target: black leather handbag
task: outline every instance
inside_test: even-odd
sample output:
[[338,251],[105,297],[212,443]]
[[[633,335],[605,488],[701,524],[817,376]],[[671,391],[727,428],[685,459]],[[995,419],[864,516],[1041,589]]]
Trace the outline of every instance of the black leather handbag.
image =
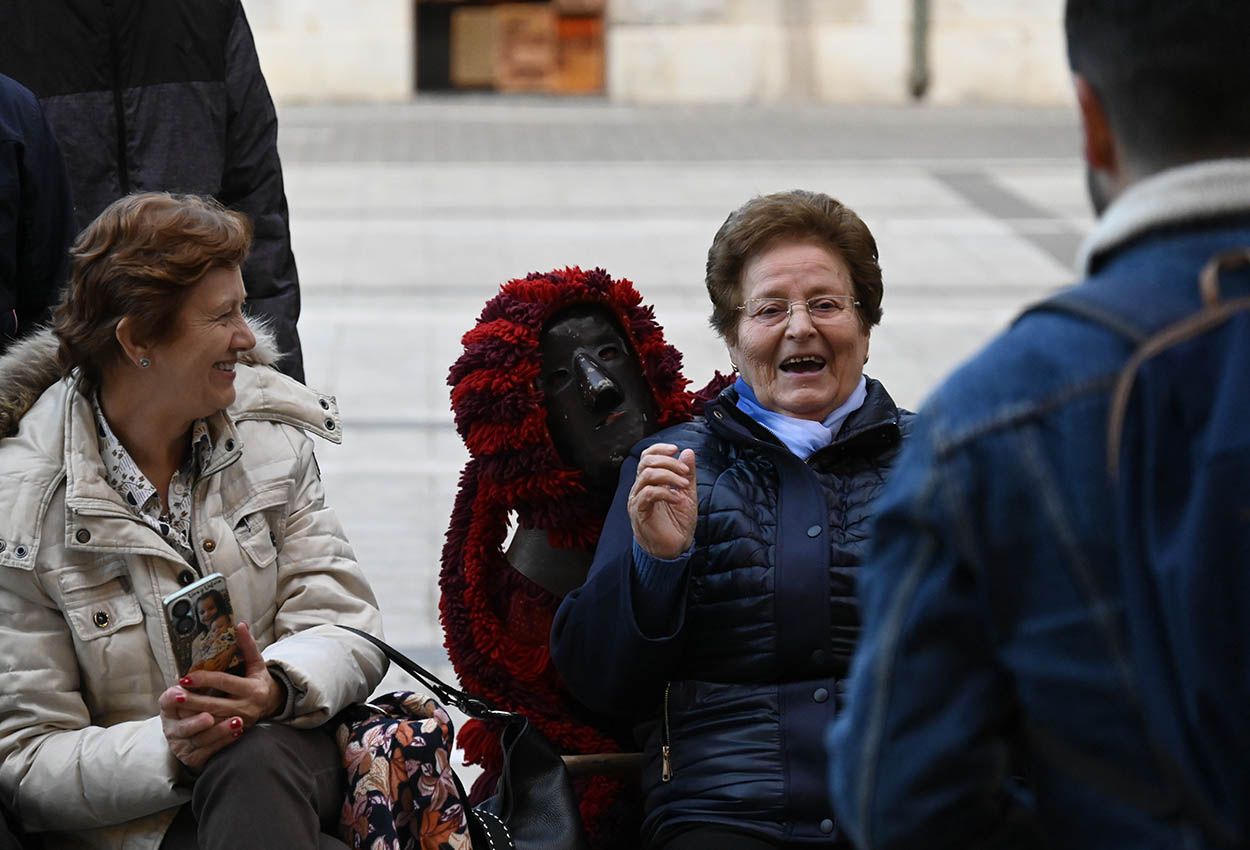
[[[440,701],[473,718],[502,724],[501,742],[503,757],[501,776],[495,795],[467,812],[469,834],[475,850],[589,850],[570,777],[560,756],[535,727],[522,715],[496,709],[483,700],[448,685],[378,638],[355,628],[339,625],[344,629],[364,638],[382,650],[390,660],[427,688]],[[461,787],[461,798],[467,800],[468,796]]]

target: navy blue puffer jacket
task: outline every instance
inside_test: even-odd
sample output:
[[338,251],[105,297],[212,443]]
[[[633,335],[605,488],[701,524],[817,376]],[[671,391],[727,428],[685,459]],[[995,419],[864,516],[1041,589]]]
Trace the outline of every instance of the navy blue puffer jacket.
[[[737,408],[732,387],[708,405],[704,418],[668,429],[639,444],[623,466],[620,484],[585,585],[567,596],[553,623],[552,658],[572,692],[591,708],[634,717],[646,757],[644,838],[650,843],[685,825],[721,823],[784,843],[844,846],[829,803],[823,734],[836,712],[859,628],[855,578],[869,535],[872,506],[913,416],[897,408],[880,382],[868,379],[865,405],[850,415],[832,444],[803,461]],[[625,504],[642,449],[659,441],[696,451],[700,513],[688,573],[664,634],[646,634],[636,618],[631,533]],[[670,746],[672,776],[663,781],[661,748]]]

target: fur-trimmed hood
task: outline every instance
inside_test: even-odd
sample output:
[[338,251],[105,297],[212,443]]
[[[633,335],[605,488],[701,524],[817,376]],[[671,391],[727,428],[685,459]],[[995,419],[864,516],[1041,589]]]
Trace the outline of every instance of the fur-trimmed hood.
[[[0,359],[0,440],[16,433],[21,420],[43,393],[63,377],[57,358],[59,341],[50,327],[44,327],[12,345]],[[276,338],[264,320],[251,317],[247,320],[257,340],[254,348],[242,355],[240,361],[249,365],[276,366],[282,356],[277,347]]]

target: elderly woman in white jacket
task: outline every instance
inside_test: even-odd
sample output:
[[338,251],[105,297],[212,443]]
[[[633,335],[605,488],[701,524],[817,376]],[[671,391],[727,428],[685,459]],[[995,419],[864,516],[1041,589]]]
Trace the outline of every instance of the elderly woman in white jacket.
[[[245,294],[240,272],[252,236],[246,218],[201,198],[152,193],[119,199],[83,232],[73,248],[71,283],[51,330],[14,347],[0,364],[0,801],[50,848],[310,848],[327,845],[319,827],[335,824],[341,804],[338,749],[320,726],[347,705],[366,698],[384,673],[385,659],[366,642],[333,626],[340,622],[380,635],[378,606],[333,512],[326,506],[309,434],[339,441],[337,404],[268,367],[275,354],[260,347],[242,311]],[[225,575],[246,664],[245,675],[200,671],[180,677],[161,598],[213,571]]]

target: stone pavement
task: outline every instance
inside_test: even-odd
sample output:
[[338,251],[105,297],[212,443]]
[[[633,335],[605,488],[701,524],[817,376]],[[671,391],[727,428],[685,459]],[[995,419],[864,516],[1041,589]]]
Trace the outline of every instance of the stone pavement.
[[283,107],[280,136],[304,306],[301,326],[309,384],[339,396],[346,444],[318,450],[328,493],[381,600],[389,639],[415,658],[448,673],[437,620],[437,574],[443,535],[465,453],[451,423],[445,376],[484,301],[509,278],[564,265],[598,266],[634,281],[685,358],[687,376],[698,385],[729,361],[706,323],[708,305],[701,279],[708,244],[727,213],[753,194],[799,187],[825,191],[859,211],[878,238],[885,281],[885,320],[873,333],[868,373],[882,380],[900,404],[914,408],[941,377],[1003,327],[1024,304],[1071,280],[1074,252],[1090,225],[1074,117],[1066,110],[943,108],[647,109],[587,101],[488,99],[425,99],[401,106]]

